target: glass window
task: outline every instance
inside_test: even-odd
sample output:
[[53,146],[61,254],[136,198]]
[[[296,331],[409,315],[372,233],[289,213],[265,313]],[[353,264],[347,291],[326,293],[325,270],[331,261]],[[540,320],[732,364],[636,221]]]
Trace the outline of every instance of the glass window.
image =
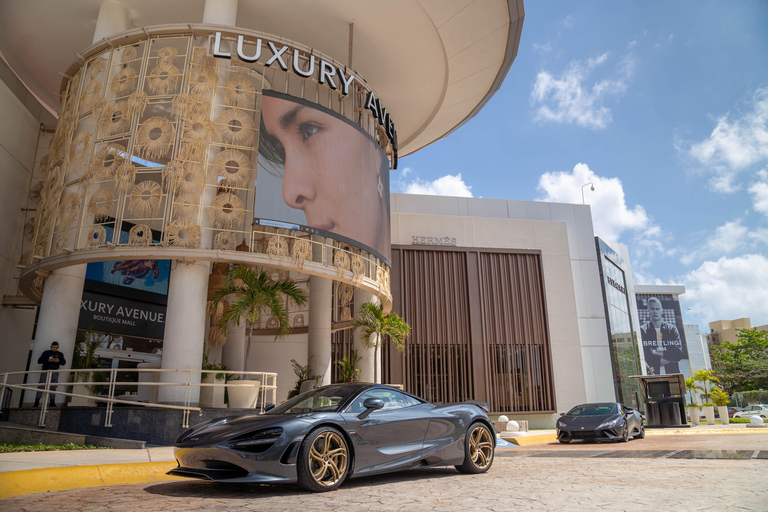
[[403,399],[404,395],[395,390],[385,389],[371,389],[361,394],[353,403],[346,412],[358,414],[364,412],[366,409],[364,405],[365,400],[369,398],[380,398],[384,403],[384,407],[379,411],[386,411],[406,407]]

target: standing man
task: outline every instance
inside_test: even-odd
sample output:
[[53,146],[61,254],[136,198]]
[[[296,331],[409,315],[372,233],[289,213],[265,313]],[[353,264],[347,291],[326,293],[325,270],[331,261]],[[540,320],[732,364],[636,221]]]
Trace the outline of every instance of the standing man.
[[679,373],[679,362],[684,356],[681,338],[676,326],[667,322],[662,319],[663,308],[660,300],[654,296],[647,300],[647,309],[650,316],[650,321],[640,327],[646,364],[651,375]]
[[[63,354],[58,351],[59,343],[55,341],[51,345],[49,350],[44,351],[38,360],[38,364],[42,364],[42,370],[58,370],[60,366],[66,364]],[[58,384],[59,373],[56,371],[51,374],[51,385],[50,390],[55,391],[58,387],[52,384]],[[44,390],[44,386],[47,379],[47,373],[41,373],[39,383],[44,385],[37,387]],[[33,407],[38,407],[43,392],[38,390]],[[55,407],[55,394],[49,394],[49,407]]]

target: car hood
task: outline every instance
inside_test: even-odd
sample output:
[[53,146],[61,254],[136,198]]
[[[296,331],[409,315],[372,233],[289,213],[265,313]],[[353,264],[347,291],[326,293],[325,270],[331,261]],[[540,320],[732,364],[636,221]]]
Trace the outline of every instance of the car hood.
[[313,422],[314,418],[309,414],[293,415],[253,415],[231,416],[218,418],[194,426],[180,435],[175,444],[177,446],[206,444],[220,442],[255,430],[266,429],[272,427],[282,427],[289,422],[295,426],[296,422],[308,424]]
[[618,418],[622,416],[621,414],[607,414],[605,415],[580,415],[576,416],[572,415],[565,415],[559,419],[564,422],[571,428],[575,427],[595,428],[607,421],[610,421]]

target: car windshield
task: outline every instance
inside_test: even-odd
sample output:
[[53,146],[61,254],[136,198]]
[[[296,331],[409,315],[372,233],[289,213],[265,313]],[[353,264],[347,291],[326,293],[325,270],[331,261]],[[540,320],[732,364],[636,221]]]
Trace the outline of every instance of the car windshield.
[[345,402],[357,389],[349,386],[333,386],[314,389],[299,395],[285,402],[265,413],[270,415],[283,414],[295,414],[317,412],[336,412],[341,404]]
[[618,414],[619,412],[617,404],[589,404],[585,405],[576,406],[567,413],[569,415],[581,416],[590,415],[597,415]]

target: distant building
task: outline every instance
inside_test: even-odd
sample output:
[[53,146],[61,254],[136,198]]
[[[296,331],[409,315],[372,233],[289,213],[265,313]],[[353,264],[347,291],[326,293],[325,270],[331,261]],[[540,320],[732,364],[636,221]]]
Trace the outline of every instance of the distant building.
[[[711,333],[706,335],[706,341],[709,346],[718,345],[725,341],[732,343],[737,343],[739,329],[752,329],[753,327],[750,318],[746,317],[732,320],[720,320],[709,323]],[[764,325],[755,327],[758,331],[768,331],[768,325]]]

